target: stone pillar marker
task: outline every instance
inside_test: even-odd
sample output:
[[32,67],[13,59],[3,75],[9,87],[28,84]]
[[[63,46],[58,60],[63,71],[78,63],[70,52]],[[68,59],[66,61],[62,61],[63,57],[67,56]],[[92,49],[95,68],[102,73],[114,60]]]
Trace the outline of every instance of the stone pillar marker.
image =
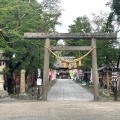
[[20,94],[23,95],[25,94],[25,73],[26,71],[25,70],[21,70],[21,74],[20,85]]
[[3,70],[6,66],[5,59],[3,56],[4,51],[0,50],[0,97],[4,97],[8,96],[8,92],[4,90],[4,77]]
[[[0,64],[1,64],[0,67],[0,90],[4,90],[3,86],[4,82],[4,80],[3,69],[5,68],[5,64],[2,62]],[[4,64],[4,65],[3,66],[3,64]]]

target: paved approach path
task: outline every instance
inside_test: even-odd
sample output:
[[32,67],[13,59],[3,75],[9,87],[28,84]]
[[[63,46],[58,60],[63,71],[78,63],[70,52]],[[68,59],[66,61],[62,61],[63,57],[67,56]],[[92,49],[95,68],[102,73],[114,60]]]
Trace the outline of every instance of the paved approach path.
[[81,86],[71,79],[58,79],[56,83],[51,89],[48,93],[48,94],[47,98],[49,102],[50,101],[65,100],[75,100],[88,101],[88,100],[90,101],[94,99],[93,96],[94,95],[87,90]]

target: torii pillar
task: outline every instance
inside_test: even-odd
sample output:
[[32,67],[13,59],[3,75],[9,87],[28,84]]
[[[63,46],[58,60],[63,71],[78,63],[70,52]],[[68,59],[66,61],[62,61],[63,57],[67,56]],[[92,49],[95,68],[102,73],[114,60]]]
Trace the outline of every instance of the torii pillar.
[[91,41],[91,46],[96,48],[92,51],[92,70],[93,78],[93,82],[94,96],[94,100],[98,100],[99,98],[99,80],[98,76],[97,63],[97,59],[96,46],[96,39],[93,38]]
[[[47,100],[48,86],[48,77],[49,63],[49,51],[46,49],[45,48],[44,55],[44,66],[43,79],[42,93],[42,100],[46,100],[45,101]],[[45,46],[50,47],[50,39],[47,38],[45,41]]]

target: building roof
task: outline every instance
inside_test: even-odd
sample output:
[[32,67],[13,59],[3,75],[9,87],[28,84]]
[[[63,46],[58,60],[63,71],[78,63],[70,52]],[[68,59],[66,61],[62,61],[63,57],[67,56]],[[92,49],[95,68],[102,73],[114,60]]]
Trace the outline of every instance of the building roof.
[[[117,64],[115,64],[114,67],[112,66],[108,66],[110,67],[106,66],[106,65],[99,68],[98,67],[98,71],[100,71],[107,68],[111,69],[115,69],[114,68],[117,69]],[[120,69],[120,65],[119,63],[118,69]]]

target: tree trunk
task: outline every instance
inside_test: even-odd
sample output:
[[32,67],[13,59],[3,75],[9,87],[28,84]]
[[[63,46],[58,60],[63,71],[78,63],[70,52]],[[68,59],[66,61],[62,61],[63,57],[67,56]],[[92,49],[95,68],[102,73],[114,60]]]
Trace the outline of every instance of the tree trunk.
[[18,4],[17,15],[17,24],[16,29],[17,27],[17,30],[20,25],[20,0],[18,0]]
[[11,76],[8,78],[7,79],[8,89],[8,93],[11,94],[14,92],[14,86],[13,73],[14,70],[12,68],[9,72]]

